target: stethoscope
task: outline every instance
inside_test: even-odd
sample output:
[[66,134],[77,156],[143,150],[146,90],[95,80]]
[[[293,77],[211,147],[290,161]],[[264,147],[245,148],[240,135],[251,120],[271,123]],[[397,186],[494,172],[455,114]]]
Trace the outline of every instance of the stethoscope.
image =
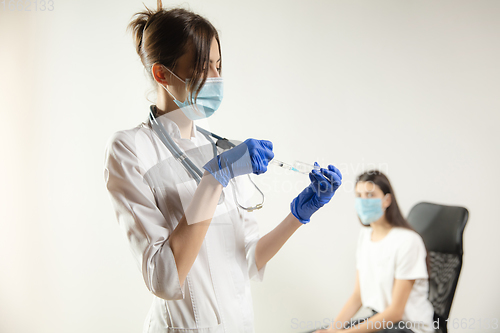
[[[195,180],[197,184],[199,184],[203,175],[203,173],[179,147],[173,140],[167,132],[161,123],[157,122],[153,112],[155,107],[154,105],[150,105],[149,119],[153,129],[161,140],[169,150],[176,160],[178,160],[184,168]],[[206,137],[212,144],[215,158],[217,155],[217,146],[223,149],[229,149],[237,146],[232,142],[200,127],[196,125],[196,129]],[[239,207],[250,212],[262,208],[264,201],[264,194],[252,180],[248,173],[248,178],[262,196],[262,202],[252,207],[243,207],[238,201],[234,190],[233,193],[234,198]],[[220,205],[224,200],[224,192],[222,192],[218,204]],[[218,140],[214,143],[211,137],[212,137]],[[235,142],[239,141],[233,140]]]

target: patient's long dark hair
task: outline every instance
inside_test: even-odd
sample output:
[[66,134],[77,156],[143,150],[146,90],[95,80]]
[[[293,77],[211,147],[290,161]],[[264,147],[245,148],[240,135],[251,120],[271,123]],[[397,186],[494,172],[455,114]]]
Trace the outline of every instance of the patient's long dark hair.
[[[379,187],[384,194],[390,193],[391,197],[391,204],[386,208],[385,215],[386,219],[392,227],[396,226],[416,231],[408,222],[403,216],[399,208],[394,191],[387,176],[381,172],[377,170],[371,170],[365,172],[357,177],[355,186],[359,182],[369,182],[373,183]],[[430,261],[429,254],[426,247],[427,254],[426,259],[427,270],[430,278]],[[367,227],[366,225],[362,224],[363,226]]]

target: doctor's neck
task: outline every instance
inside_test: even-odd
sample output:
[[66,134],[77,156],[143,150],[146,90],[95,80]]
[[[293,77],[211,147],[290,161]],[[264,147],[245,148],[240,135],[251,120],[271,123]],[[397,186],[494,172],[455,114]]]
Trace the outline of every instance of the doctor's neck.
[[176,123],[180,131],[181,138],[185,139],[189,139],[195,134],[192,131],[192,120],[188,118],[180,108],[176,105],[171,97],[163,94],[158,94],[156,106],[157,113],[156,116],[164,115]]

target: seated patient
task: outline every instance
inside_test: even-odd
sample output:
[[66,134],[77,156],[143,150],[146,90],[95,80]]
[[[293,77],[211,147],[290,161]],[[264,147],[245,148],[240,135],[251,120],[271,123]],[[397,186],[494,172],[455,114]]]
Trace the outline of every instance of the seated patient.
[[[373,170],[361,174],[357,179],[355,189],[355,207],[360,221],[364,227],[359,234],[356,257],[357,265],[357,273],[354,291],[328,329],[314,332],[335,332],[341,330],[345,332],[408,332],[423,333],[432,332],[433,308],[428,299],[428,283],[427,252],[421,236],[412,229],[400,212],[393,189],[387,177],[379,171]],[[371,317],[351,322],[351,318],[362,306],[371,309],[373,313]]]

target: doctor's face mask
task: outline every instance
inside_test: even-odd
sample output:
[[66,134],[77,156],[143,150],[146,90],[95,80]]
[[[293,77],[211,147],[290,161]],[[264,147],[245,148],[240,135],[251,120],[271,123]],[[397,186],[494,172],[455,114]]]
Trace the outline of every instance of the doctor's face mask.
[[[177,106],[180,108],[189,119],[194,120],[210,117],[219,107],[222,101],[223,95],[223,77],[208,77],[199,92],[195,102],[192,92],[188,92],[188,96],[184,102],[179,101],[168,89],[166,85],[161,85],[172,97]],[[184,84],[187,90],[189,79],[183,80],[166,67],[163,67]]]

